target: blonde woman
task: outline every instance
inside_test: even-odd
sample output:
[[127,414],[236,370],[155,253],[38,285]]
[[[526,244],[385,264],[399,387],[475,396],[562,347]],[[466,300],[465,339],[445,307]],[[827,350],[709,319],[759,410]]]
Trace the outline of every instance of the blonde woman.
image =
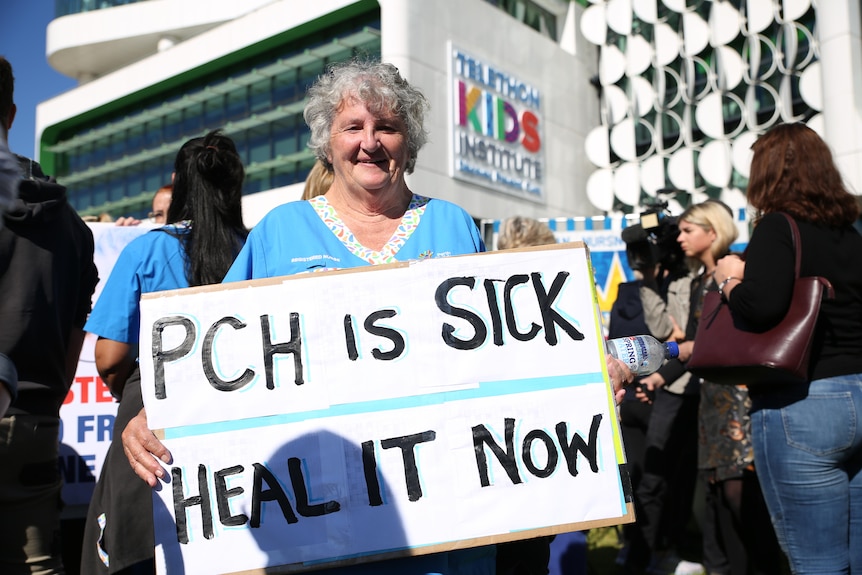
[[547,225],[535,219],[522,216],[515,216],[506,219],[501,223],[497,243],[497,249],[512,249],[521,247],[547,245],[556,243],[555,236]]
[[[781,572],[780,555],[754,469],[754,456],[751,438],[750,399],[746,385],[723,385],[701,380],[697,421],[698,434],[697,467],[706,498],[702,529],[703,537],[703,564],[707,572],[741,575],[752,572],[767,574]],[[699,269],[700,274],[692,281],[689,316],[686,332],[686,341],[680,343],[680,361],[672,363],[670,368],[682,369],[696,343],[694,339],[706,293],[719,289],[714,275],[718,260],[727,255],[738,234],[730,208],[717,200],[708,200],[688,208],[679,218],[679,242],[691,266]]]
[[330,188],[334,179],[334,174],[322,161],[318,159],[313,166],[306,178],[301,200],[309,200],[317,196],[324,195]]

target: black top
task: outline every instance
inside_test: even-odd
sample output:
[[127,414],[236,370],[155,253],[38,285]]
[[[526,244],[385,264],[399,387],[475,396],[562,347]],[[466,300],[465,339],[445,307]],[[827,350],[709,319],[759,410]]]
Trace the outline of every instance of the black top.
[[72,328],[82,328],[90,310],[91,299],[98,277],[93,259],[94,243],[91,231],[67,202],[65,188],[42,174],[37,163],[21,158],[23,177],[19,186],[19,197],[4,215],[4,225],[0,233],[0,352],[11,358],[18,370],[18,397],[6,414],[25,413],[56,416],[67,393],[71,374],[65,374],[66,353]]
[[644,308],[640,293],[642,281],[634,281],[619,284],[617,297],[611,308],[608,330],[608,338],[613,339],[643,334],[651,334],[645,320]]
[[[849,374],[862,373],[862,237],[852,226],[836,229],[797,220],[802,246],[801,276],[823,276],[831,282],[835,292],[835,299],[823,301],[813,344],[810,367],[812,380]],[[729,302],[731,309],[754,325],[765,329],[775,325],[783,318],[790,304],[793,287],[795,257],[790,226],[781,213],[770,213],[763,217],[753,231],[746,253],[746,265],[743,281],[732,290]]]

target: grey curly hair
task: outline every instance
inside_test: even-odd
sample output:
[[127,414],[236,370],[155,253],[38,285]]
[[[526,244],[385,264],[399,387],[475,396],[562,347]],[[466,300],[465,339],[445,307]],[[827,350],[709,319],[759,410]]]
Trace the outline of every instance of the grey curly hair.
[[408,175],[413,172],[419,151],[429,138],[424,126],[424,114],[430,105],[423,94],[404,79],[395,66],[383,62],[353,60],[332,65],[308,90],[308,101],[304,110],[304,118],[310,129],[311,134],[308,146],[330,171],[332,167],[328,159],[332,125],[336,114],[342,103],[349,97],[357,97],[373,114],[394,113],[401,118],[407,128],[406,139],[408,154],[405,170]]

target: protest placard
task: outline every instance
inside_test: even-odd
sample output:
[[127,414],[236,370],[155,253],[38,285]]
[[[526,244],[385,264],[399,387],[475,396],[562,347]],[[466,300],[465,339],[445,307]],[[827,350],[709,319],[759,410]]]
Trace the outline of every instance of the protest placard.
[[142,386],[149,422],[173,454],[168,480],[155,494],[156,555],[160,573],[180,565],[188,573],[267,573],[300,571],[402,555],[421,554],[632,521],[633,517],[612,390],[608,381],[594,282],[585,245],[575,244],[438,259],[395,265],[157,293],[143,297],[140,347]]
[[[60,411],[61,422],[59,466],[63,480],[64,515],[68,517],[84,517],[96,482],[100,474],[107,451],[112,439],[113,426],[118,405],[99,375],[95,366],[94,348],[98,337],[94,334],[88,333],[85,338],[74,378]],[[92,299],[95,304],[120,253],[131,241],[152,229],[152,226],[117,226],[112,223],[87,223],[94,236],[94,261],[98,269],[99,281]]]

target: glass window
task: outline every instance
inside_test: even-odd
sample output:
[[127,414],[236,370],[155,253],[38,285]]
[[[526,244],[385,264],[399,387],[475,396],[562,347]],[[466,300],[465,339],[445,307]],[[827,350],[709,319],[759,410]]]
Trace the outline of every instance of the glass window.
[[91,167],[96,166],[103,164],[107,161],[107,152],[108,150],[107,145],[102,142],[99,142],[95,144],[93,151]]
[[316,65],[312,64],[301,68],[298,71],[298,76],[299,88],[302,94],[305,94],[320,74],[322,74],[324,70],[324,63],[320,60]]
[[144,146],[148,148],[160,146],[162,142],[162,119],[160,118],[146,122],[144,130]]
[[144,138],[144,125],[136,125],[129,130],[127,136],[127,149],[132,153],[138,152],[143,148]]
[[60,158],[64,156],[68,158],[68,171],[61,172],[64,174],[70,172],[75,172],[82,171],[87,168],[85,163],[87,159],[86,152],[73,153],[67,154],[59,154]]
[[154,191],[171,180],[169,177],[167,179],[163,177],[160,162],[156,160],[145,162],[143,169],[143,189],[150,191]]
[[500,8],[518,20],[537,31],[554,40],[557,40],[557,31],[556,16],[547,10],[529,0],[485,0]]
[[272,109],[272,80],[268,78],[267,79],[253,84],[250,89],[251,94],[250,99],[250,113],[261,113]]
[[228,121],[233,121],[242,119],[247,116],[247,108],[246,89],[242,88],[227,95],[226,115],[225,120]]
[[122,172],[120,172],[111,177],[108,181],[107,185],[108,189],[108,196],[110,201],[117,201],[123,199],[126,195],[125,181]]
[[97,178],[91,185],[92,193],[90,206],[96,206],[104,204],[108,201],[108,188],[106,180],[103,178]]
[[134,3],[142,0],[99,0],[98,2],[95,0],[55,0],[55,13],[57,17],[116,6],[121,5]]
[[204,105],[204,122],[207,130],[211,130],[220,127],[224,124],[225,111],[224,100],[224,95],[220,95],[212,99],[206,101]]
[[67,194],[71,206],[76,210],[84,210],[91,204],[90,199],[90,194],[89,190],[83,189],[79,189],[74,186],[69,186],[67,189]]
[[274,146],[274,155],[275,157],[293,154],[299,150],[299,142],[297,125],[298,121],[296,117],[291,117],[276,121],[272,125],[272,135]]
[[164,142],[173,142],[181,138],[183,116],[181,111],[175,111],[170,113],[165,117],[164,124]]
[[296,172],[294,164],[290,163],[289,165],[277,167],[273,172],[274,172],[272,181],[273,187],[281,187],[295,183],[300,181],[304,181],[306,173],[301,175]]
[[110,139],[110,148],[109,159],[114,160],[121,159],[126,150],[126,141],[125,133],[121,132],[112,136]]
[[185,109],[183,113],[183,127],[182,132],[184,137],[189,138],[199,135],[203,128],[203,103],[195,103]]
[[144,182],[144,171],[139,165],[134,168],[126,171],[124,177],[125,184],[128,195],[133,196],[145,191]]
[[274,105],[279,105],[292,102],[297,98],[297,72],[294,68],[289,70],[278,74],[273,78],[273,101]]
[[245,180],[243,188],[243,195],[253,194],[270,188],[270,181],[269,174],[270,170],[263,170],[263,171],[253,174]]
[[[58,143],[70,142],[73,146],[68,152],[54,154],[54,166],[59,176],[79,175],[108,161],[128,157],[135,162],[122,173],[80,180],[69,193],[70,201],[79,209],[99,209],[104,203],[151,192],[169,182],[177,147],[190,137],[237,122],[248,121],[253,114],[262,115],[285,105],[303,101],[308,88],[329,63],[345,59],[359,52],[374,56],[380,53],[379,37],[357,47],[329,53],[329,57],[312,62],[302,68],[280,69],[276,64],[317,45],[332,47],[333,40],[369,28],[380,31],[380,12],[376,10],[264,52],[244,61],[217,68],[184,84],[150,95],[144,100],[110,112],[64,132]],[[291,115],[229,134],[235,141],[241,158],[246,165],[260,164],[278,157],[290,156],[306,149],[309,135],[300,110]],[[245,192],[249,193],[302,181],[311,162],[303,160],[302,165],[291,162],[285,166],[250,173]],[[100,136],[87,143],[74,141],[95,129]],[[153,158],[153,152],[165,144],[172,146],[170,151]],[[110,128],[121,120],[127,128],[115,134]],[[225,88],[233,79],[232,92],[226,92]],[[249,74],[254,74],[254,83],[248,84]],[[207,94],[210,98],[202,102],[201,94]],[[66,173],[58,172],[62,165]]]
[[306,149],[310,140],[310,132],[307,130],[303,130],[298,133],[299,139],[299,149]]
[[264,162],[272,158],[271,143],[268,126],[267,125],[247,131],[249,152],[248,158],[249,164]]

